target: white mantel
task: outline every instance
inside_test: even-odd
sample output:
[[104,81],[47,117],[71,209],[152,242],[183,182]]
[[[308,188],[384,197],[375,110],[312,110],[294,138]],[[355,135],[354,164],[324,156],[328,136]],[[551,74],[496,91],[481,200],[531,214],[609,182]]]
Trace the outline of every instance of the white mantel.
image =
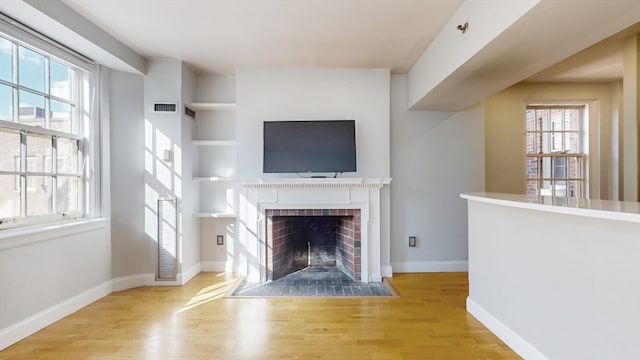
[[266,281],[266,226],[265,209],[361,209],[362,282],[380,282],[383,276],[392,276],[391,267],[387,260],[383,265],[381,258],[381,246],[388,246],[389,238],[389,216],[381,217],[381,199],[381,189],[392,182],[390,178],[281,178],[277,179],[255,179],[238,181],[238,233],[235,240],[229,244],[227,256],[234,272],[247,278],[249,282]]

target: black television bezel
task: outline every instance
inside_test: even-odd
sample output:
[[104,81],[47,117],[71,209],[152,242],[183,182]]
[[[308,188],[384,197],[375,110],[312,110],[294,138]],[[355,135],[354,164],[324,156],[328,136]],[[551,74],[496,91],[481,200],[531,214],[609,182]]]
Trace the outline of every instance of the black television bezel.
[[[269,120],[263,122],[263,141],[262,172],[265,174],[308,174],[331,173],[335,174],[342,173],[352,173],[357,172],[357,140],[356,131],[357,133],[356,122],[354,119],[326,119],[324,120],[318,119],[316,120]],[[353,132],[352,151],[352,161],[353,167],[346,168],[320,169],[295,169],[293,168],[284,170],[280,169],[267,169],[267,153],[266,148],[267,144],[266,139],[267,134],[266,129],[269,123],[339,123],[350,123],[352,124],[351,128]]]

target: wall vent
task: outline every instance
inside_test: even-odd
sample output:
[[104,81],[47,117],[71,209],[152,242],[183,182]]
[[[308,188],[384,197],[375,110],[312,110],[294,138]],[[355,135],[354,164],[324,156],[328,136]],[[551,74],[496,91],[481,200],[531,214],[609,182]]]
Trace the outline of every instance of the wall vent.
[[194,119],[195,119],[196,115],[196,112],[193,110],[187,107],[185,107],[185,114],[190,117]]
[[156,113],[177,113],[178,108],[178,104],[175,102],[154,102],[153,105],[153,112]]
[[176,199],[159,199],[157,205],[158,239],[158,254],[156,280],[176,280],[178,259],[177,258],[178,246],[177,238],[177,208]]

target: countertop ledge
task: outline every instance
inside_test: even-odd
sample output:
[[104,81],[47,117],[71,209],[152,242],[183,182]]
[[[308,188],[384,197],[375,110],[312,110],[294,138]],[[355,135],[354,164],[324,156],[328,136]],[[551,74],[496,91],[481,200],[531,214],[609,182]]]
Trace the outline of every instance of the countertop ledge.
[[565,214],[640,223],[640,203],[636,202],[605,200],[568,198],[545,196],[532,197],[520,194],[493,193],[485,192],[462,193],[460,197],[467,200],[512,207],[544,211]]

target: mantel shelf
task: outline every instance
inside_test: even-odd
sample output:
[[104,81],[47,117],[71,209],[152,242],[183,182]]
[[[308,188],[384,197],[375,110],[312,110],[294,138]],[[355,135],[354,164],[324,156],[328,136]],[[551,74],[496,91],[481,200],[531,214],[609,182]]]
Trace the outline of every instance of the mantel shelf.
[[214,176],[194,176],[193,179],[194,181],[203,182],[232,182],[236,180],[233,178],[222,177]]
[[236,105],[235,103],[225,103],[205,102],[195,102],[190,104],[187,106],[191,108],[194,110],[231,110],[235,109]]
[[386,185],[390,184],[392,178],[271,178],[269,179],[260,179],[240,180],[239,183],[242,187],[251,188],[377,188],[379,189]]
[[236,141],[234,140],[192,140],[192,144],[196,146],[234,146],[236,145]]
[[236,218],[236,215],[232,213],[211,212],[203,212],[201,213],[196,213],[195,212],[194,217],[199,218],[227,218],[231,219]]

